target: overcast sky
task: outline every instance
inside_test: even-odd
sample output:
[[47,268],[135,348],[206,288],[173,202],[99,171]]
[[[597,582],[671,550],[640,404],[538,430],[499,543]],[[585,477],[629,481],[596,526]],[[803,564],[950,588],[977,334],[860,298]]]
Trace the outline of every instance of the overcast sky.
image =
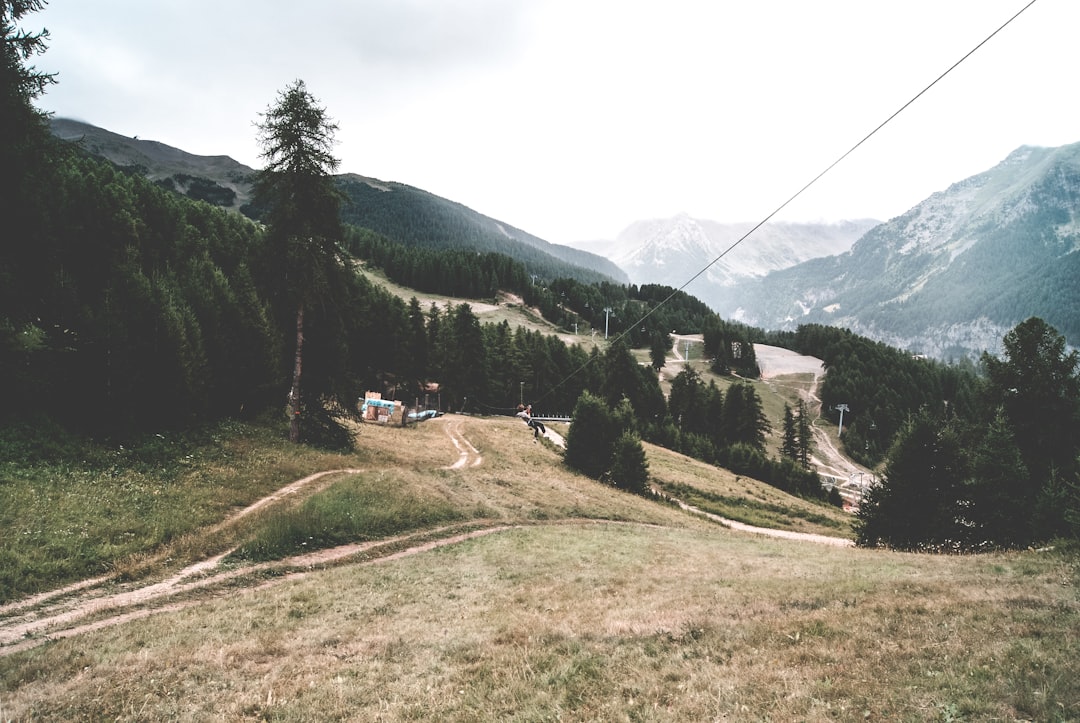
[[[38,103],[44,110],[202,155],[226,155],[260,168],[254,124],[287,84],[301,78],[337,123],[340,170],[411,184],[557,243],[614,237],[633,221],[684,213],[719,221],[757,221],[765,217],[1024,6],[1029,0],[447,0],[93,0],[50,0],[46,9],[23,19],[25,29],[51,31],[50,49],[31,63],[59,78]],[[1080,141],[1080,94],[1076,89],[1076,34],[1080,24],[1080,1],[1040,0],[783,212],[781,219],[812,220],[896,216],[948,184],[990,168],[1020,145],[1058,146]]]

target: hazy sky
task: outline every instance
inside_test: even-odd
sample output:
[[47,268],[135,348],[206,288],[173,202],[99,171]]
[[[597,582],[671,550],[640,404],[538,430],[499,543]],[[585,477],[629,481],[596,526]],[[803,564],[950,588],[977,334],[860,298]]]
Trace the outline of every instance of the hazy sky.
[[[227,155],[259,168],[255,122],[288,83],[302,78],[336,122],[341,170],[420,187],[557,243],[612,237],[633,221],[684,213],[719,221],[756,221],[768,214],[1019,10],[1027,0],[347,0],[301,3],[279,0],[50,0],[46,10],[24,18],[25,29],[49,28],[51,49],[31,62],[40,70],[60,74],[39,107],[123,134],[158,140],[196,154]],[[1021,144],[1056,146],[1080,141],[1080,94],[1076,89],[1076,43],[1080,6],[1076,0],[1041,0],[806,193],[781,216],[791,220],[894,217],[948,184],[990,168]]]

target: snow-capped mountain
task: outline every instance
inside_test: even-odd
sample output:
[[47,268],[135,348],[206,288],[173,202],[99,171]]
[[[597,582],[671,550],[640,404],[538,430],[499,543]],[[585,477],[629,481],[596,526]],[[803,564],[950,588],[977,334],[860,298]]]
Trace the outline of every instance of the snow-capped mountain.
[[745,280],[762,277],[772,271],[789,267],[813,258],[837,254],[849,250],[855,241],[879,222],[867,219],[834,223],[768,223],[755,230],[753,223],[721,223],[681,214],[672,218],[639,221],[626,228],[616,239],[615,247],[624,250],[613,255],[613,261],[625,271],[634,283],[657,283],[679,288],[708,265],[707,270],[687,290],[707,303],[716,295],[716,287],[731,287]]

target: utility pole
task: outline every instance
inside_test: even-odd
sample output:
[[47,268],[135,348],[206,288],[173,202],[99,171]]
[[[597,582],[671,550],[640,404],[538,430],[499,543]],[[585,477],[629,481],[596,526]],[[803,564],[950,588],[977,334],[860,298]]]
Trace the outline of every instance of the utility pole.
[[520,381],[519,384],[519,403],[523,405],[523,391],[524,381]]
[[839,411],[840,413],[838,436],[842,436],[843,422],[843,416],[845,411],[850,411],[849,407],[846,403],[836,405],[835,409]]
[[608,323],[609,315],[612,315],[612,311],[613,311],[611,307],[604,307],[605,319],[605,339],[609,338],[608,337],[608,331],[609,325]]

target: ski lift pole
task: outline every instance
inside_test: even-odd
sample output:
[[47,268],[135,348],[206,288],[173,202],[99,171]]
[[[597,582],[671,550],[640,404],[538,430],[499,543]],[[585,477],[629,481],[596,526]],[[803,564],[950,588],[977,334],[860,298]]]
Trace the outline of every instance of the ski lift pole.
[[850,411],[849,407],[846,403],[836,405],[835,409],[839,411],[840,415],[838,433],[838,437],[842,436],[843,422],[843,416],[845,411]]

